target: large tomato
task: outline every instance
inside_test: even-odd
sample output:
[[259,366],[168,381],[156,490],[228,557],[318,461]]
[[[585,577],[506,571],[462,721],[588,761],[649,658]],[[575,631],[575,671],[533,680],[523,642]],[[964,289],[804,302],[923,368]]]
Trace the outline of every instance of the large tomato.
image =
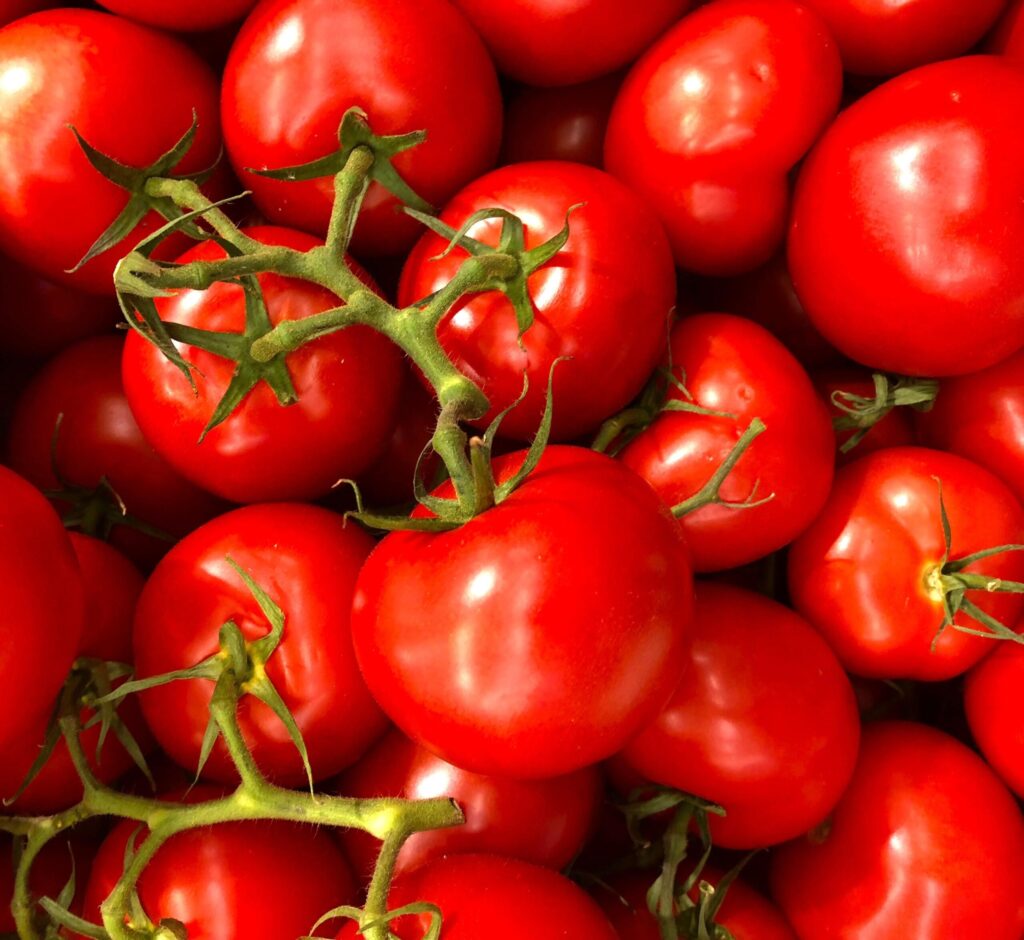
[[[390,135],[427,130],[426,142],[397,156],[394,167],[420,196],[437,206],[494,162],[500,142],[501,102],[495,72],[482,42],[460,13],[444,0],[267,0],[247,19],[231,51],[224,76],[222,114],[229,158],[268,219],[319,233],[326,232],[334,191],[331,178],[302,183],[274,181],[247,172],[249,168],[280,168],[305,163],[335,151],[341,117],[350,107],[362,107],[375,134]],[[354,250],[358,253],[394,255],[410,245],[419,231],[417,224],[397,211],[397,201],[375,182],[369,189],[356,228]]]
[[918,375],[965,374],[998,362],[1024,344],[1024,268],[1017,252],[1024,233],[1024,138],[1005,116],[1024,108],[1024,69],[1003,58],[977,56],[925,66],[895,78],[850,106],[831,126],[802,169],[795,196],[789,242],[790,267],[799,296],[820,332],[848,357],[885,371]]
[[[1024,797],[1024,728],[1020,719],[1024,706],[1024,647],[1015,643],[1003,643],[966,675],[964,697],[967,718],[974,738],[987,761],[1018,796]],[[1017,629],[1024,629],[1023,623]]]
[[802,940],[935,940],[979,936],[997,940],[1019,940],[1024,930],[1024,893],[1020,891],[1024,854],[1024,823],[1016,802],[982,760],[958,741],[935,729],[905,722],[882,722],[867,726],[855,775],[826,828],[776,851],[771,871],[772,893]]
[[[551,777],[584,767],[614,753],[663,706],[678,679],[677,667],[692,605],[689,561],[680,531],[648,486],[619,463],[582,448],[550,446],[533,474],[503,502],[454,530],[438,534],[405,531],[390,534],[377,546],[360,573],[353,608],[353,634],[359,662],[369,687],[385,711],[406,734],[453,763],[475,772],[523,778]],[[495,461],[497,479],[508,479],[523,461],[522,452]]]
[[128,194],[92,167],[67,126],[72,124],[92,146],[128,166],[146,167],[171,148],[198,117],[198,129],[193,146],[175,172],[196,173],[214,164],[220,148],[217,80],[212,70],[184,45],[161,33],[117,17],[88,10],[62,9],[35,14],[5,28],[0,36],[0,242],[4,250],[52,280],[70,280],[79,288],[106,293],[113,292],[112,271],[119,257],[164,220],[152,213],[126,238],[72,275],[67,274],[128,203]]
[[[675,272],[669,247],[655,215],[617,180],[596,169],[563,162],[537,162],[500,168],[468,185],[447,206],[441,218],[457,230],[472,213],[491,206],[506,209],[525,219],[527,249],[551,239],[564,227],[569,207],[580,205],[569,219],[569,239],[559,253],[530,279],[528,286],[536,318],[519,345],[516,315],[509,298],[493,291],[468,298],[442,321],[437,335],[461,370],[479,384],[492,406],[484,422],[516,401],[522,391],[524,374],[530,380],[526,399],[507,416],[500,427],[503,434],[523,441],[533,436],[541,420],[551,367],[558,357],[570,357],[555,370],[553,435],[556,440],[570,440],[591,431],[630,401],[640,390],[662,356],[675,295]],[[447,241],[431,232],[418,243],[404,267],[398,301],[405,306],[431,294],[450,281],[467,256],[461,249],[438,259]],[[479,223],[468,234],[486,244],[497,244],[501,223],[496,220]]]
[[[157,451],[184,476],[209,491],[240,503],[276,499],[309,499],[325,494],[338,479],[355,477],[372,465],[383,449],[395,423],[401,380],[401,355],[397,347],[370,327],[354,326],[304,345],[285,358],[298,403],[283,407],[268,383],[259,381],[227,419],[199,439],[233,377],[235,362],[188,345],[180,353],[192,366],[199,394],[195,394],[185,376],[151,343],[133,331],[125,342],[122,370],[125,394],[141,430]],[[203,292],[186,290],[156,302],[163,320],[203,329],[240,333],[245,327],[245,298],[241,285],[218,282]],[[258,278],[271,323],[295,320],[335,307],[342,302],[330,292],[313,284],[265,273]],[[314,237],[289,229],[256,226],[246,233],[262,242],[306,250],[319,243]],[[210,240],[194,247],[178,260],[183,263],[224,257],[223,249]],[[359,269],[358,274],[369,283],[369,277]]]
[[664,222],[679,265],[705,274],[730,274],[750,269],[767,260],[783,238],[789,198],[787,176],[836,112],[841,88],[841,70],[838,49],[818,15],[790,0],[722,0],[695,11],[663,35],[630,71],[613,108],[605,144],[605,167],[650,202]]

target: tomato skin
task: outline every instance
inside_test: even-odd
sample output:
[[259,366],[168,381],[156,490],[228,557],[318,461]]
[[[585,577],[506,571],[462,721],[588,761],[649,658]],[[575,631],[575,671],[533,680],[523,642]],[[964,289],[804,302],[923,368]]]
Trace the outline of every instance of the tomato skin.
[[[960,674],[991,651],[993,641],[947,628],[931,648],[944,617],[941,598],[927,585],[928,574],[941,562],[944,550],[939,503],[938,477],[952,532],[951,561],[989,547],[1024,542],[1024,510],[1009,489],[986,470],[958,456],[924,448],[904,447],[877,451],[840,469],[825,509],[790,549],[788,577],[793,604],[824,636],[848,671],[870,678],[940,680]],[[1024,599],[1018,595],[970,591],[967,597],[1002,623],[1013,625],[1021,615]],[[964,570],[1013,581],[1024,580],[1024,560],[1019,552],[1006,552],[970,565]],[[975,627],[979,626],[964,613],[956,621]]]
[[1024,59],[1024,2],[1020,0],[1010,0],[1003,14],[985,43],[985,52],[1000,53],[1016,60]]
[[1024,501],[1024,426],[1020,417],[1024,410],[1024,351],[1020,351],[993,366],[968,375],[953,377],[942,381],[939,394],[931,411],[915,415],[915,423],[923,444],[958,454],[978,463],[999,477]]
[[[282,503],[244,507],[210,521],[174,546],[149,578],[136,608],[134,643],[137,677],[143,678],[194,665],[217,651],[219,629],[233,619],[248,640],[265,635],[271,629],[241,579],[226,563],[228,556],[243,567],[283,610],[286,620],[283,641],[266,665],[268,675],[291,710],[305,740],[316,779],[334,775],[353,762],[387,726],[363,683],[356,665],[349,628],[349,610],[357,571],[373,545],[365,531],[316,506]],[[144,714],[162,748],[184,768],[196,769],[214,683],[202,679],[173,682],[140,694]],[[247,695],[239,704],[239,723],[261,770],[283,786],[302,786],[306,778],[300,758],[281,721],[262,703]],[[238,778],[222,741],[218,741],[203,772],[206,778],[232,784]]]
[[857,753],[860,724],[854,693],[834,654],[799,615],[762,596],[727,585],[699,583],[690,646],[675,663],[681,681],[667,707],[621,751],[626,764],[647,779],[713,800],[726,808],[726,817],[709,817],[713,844],[728,848],[754,848],[781,842],[806,832],[822,821],[838,800],[852,773]]
[[952,937],[984,936],[996,940],[1018,940],[1024,927],[1024,896],[1020,891],[1020,873],[1024,858],[1024,826],[1019,808],[991,770],[960,742],[937,730],[908,722],[880,722],[865,727],[860,758],[850,785],[837,807],[827,833],[790,843],[775,852],[771,869],[772,894],[802,940],[842,937],[846,940],[945,940]]
[[453,0],[481,33],[501,73],[533,86],[560,86],[580,83],[609,73],[633,60],[690,7],[690,0],[650,0],[640,5],[625,0],[510,0],[497,4],[484,0]]
[[[339,795],[350,797],[392,796],[418,800],[447,796],[457,801],[467,821],[459,827],[414,833],[404,844],[398,858],[396,872],[409,871],[441,855],[488,853],[517,858],[557,870],[563,868],[577,855],[592,827],[603,791],[601,775],[595,766],[560,777],[536,781],[522,781],[470,773],[442,760],[395,730],[382,739],[338,780],[334,788]],[[346,854],[358,875],[368,881],[372,873],[381,842],[358,829],[343,829],[339,835]]]
[[[457,529],[441,534],[396,532],[378,544],[360,573],[353,606],[353,637],[361,670],[378,703],[407,735],[449,761],[474,772],[528,779],[556,776],[584,767],[612,754],[664,705],[677,679],[674,664],[684,639],[692,604],[689,562],[680,532],[648,487],[620,464],[586,449],[549,445],[537,469],[505,501]],[[522,464],[523,453],[495,460],[496,478],[507,478]]]
[[[572,357],[555,368],[552,440],[571,440],[591,431],[624,406],[641,390],[663,353],[668,322],[675,299],[675,273],[671,255],[656,218],[633,193],[603,171],[568,163],[541,162],[502,167],[469,184],[446,207],[441,219],[457,229],[474,211],[489,207],[505,208],[529,220],[526,242],[528,249],[553,237],[564,227],[569,207],[584,202],[569,218],[570,239],[550,263],[531,277],[528,287],[535,304],[535,321],[518,344],[518,326],[510,300],[498,291],[475,295],[456,307],[440,324],[437,335],[457,366],[483,389],[492,406],[480,424],[484,425],[521,396],[525,371],[530,383],[526,399],[502,420],[501,434],[521,441],[532,438],[541,422],[551,367],[558,357]],[[429,232],[417,244],[405,265],[399,289],[399,304],[408,306],[448,283],[467,256],[461,249],[433,262],[448,241]],[[496,246],[501,223],[488,221],[470,229],[470,236]]]
[[256,5],[257,0],[217,0],[216,4],[201,0],[105,0],[98,0],[100,5],[117,14],[164,29],[186,31],[209,30],[239,20]]
[[[154,345],[133,331],[126,339],[122,367],[125,395],[145,437],[176,470],[194,483],[223,498],[244,503],[283,499],[311,499],[325,494],[339,479],[357,477],[378,458],[395,424],[401,378],[401,355],[397,347],[370,327],[354,326],[312,342],[289,354],[286,360],[299,401],[288,407],[281,406],[269,385],[261,381],[224,422],[199,439],[234,372],[234,362],[192,347],[182,347],[182,357],[196,367],[197,396],[186,378]],[[156,302],[162,319],[201,328],[240,333],[245,327],[244,293],[239,285],[218,283],[201,292],[186,290]],[[258,276],[271,323],[298,319],[338,306],[338,297],[318,286],[273,274]],[[245,230],[262,243],[306,250],[318,244],[316,238],[294,230],[265,226]],[[225,257],[223,250],[213,242],[201,243],[177,260],[184,263]],[[373,287],[368,275],[356,268],[358,275]]]
[[957,0],[819,0],[802,0],[806,5],[821,16],[838,42],[845,70],[861,75],[894,75],[925,64],[962,55],[984,35],[1006,5],[1006,0],[982,0],[976,3],[963,3]]
[[[427,141],[397,157],[394,168],[421,197],[438,206],[460,187],[492,165],[500,143],[502,108],[495,72],[481,41],[456,8],[441,0],[275,0],[262,3],[246,21],[231,51],[224,75],[222,114],[228,154],[243,183],[269,220],[322,234],[326,232],[334,193],[332,178],[302,183],[274,181],[248,173],[247,168],[276,168],[303,164],[335,150],[341,117],[352,106],[365,110],[372,130],[380,136],[427,130]],[[397,201],[375,182],[368,190],[356,228],[353,250],[357,255],[397,254],[408,248],[420,232],[420,225],[397,210]]]
[[0,27],[17,19],[38,11],[47,7],[57,5],[57,3],[46,0],[0,0]]
[[[746,318],[726,314],[703,314],[684,318],[672,329],[669,352],[675,373],[682,376],[695,405],[736,416],[722,417],[681,412],[664,412],[621,451],[620,460],[650,483],[668,506],[674,506],[697,492],[725,459],[753,418],[760,417],[767,426],[728,475],[721,494],[729,502],[775,495],[765,504],[741,510],[713,504],[683,516],[678,522],[690,545],[696,571],[715,571],[743,565],[784,546],[805,529],[826,501],[833,474],[834,444],[828,413],[804,371],[788,351],[764,329]],[[678,390],[672,390],[670,398],[684,398]]]
[[[436,859],[396,880],[389,895],[389,909],[420,901],[427,901],[440,907],[443,913],[442,940],[518,940],[527,936],[532,940],[583,940],[617,940],[616,934],[599,907],[575,884],[556,872],[521,861],[492,855],[457,855]],[[391,921],[390,928],[400,940],[422,940],[430,923],[429,915],[408,915]],[[338,935],[338,940],[357,940],[357,925],[350,921]]]
[[1013,353],[1024,341],[1024,270],[1017,262],[1017,248],[1024,233],[1022,209],[1024,140],[1006,125],[1005,115],[1024,105],[1024,70],[1004,58],[976,56],[925,66],[891,80],[848,108],[828,130],[803,167],[798,182],[789,237],[789,263],[798,295],[820,332],[849,358],[887,372],[931,376],[964,374],[984,368]]
[[[964,699],[967,717],[973,736],[986,760],[1012,790],[1024,799],[1024,735],[1019,718],[1024,707],[1024,648],[1015,643],[1000,643],[992,652],[966,674],[964,689]],[[1018,631],[1024,626],[1019,624]]]
[[724,0],[695,11],[662,36],[629,72],[611,113],[605,144],[605,166],[643,197],[659,212],[679,266],[704,274],[734,274],[749,270],[768,260],[782,240],[789,201],[786,177],[836,112],[841,91],[841,68],[837,49],[822,21],[811,10],[787,0]]
[[199,172],[215,163],[220,147],[217,82],[212,70],[185,46],[165,35],[111,15],[85,10],[62,9],[35,14],[5,28],[0,36],[0,233],[3,250],[48,278],[96,293],[113,293],[112,270],[123,253],[164,222],[152,213],[125,239],[72,275],[67,273],[128,202],[128,194],[98,173],[88,162],[67,125],[71,123],[92,146],[130,166],[144,167],[169,150],[191,125],[195,110],[199,123],[193,147],[176,169],[179,173]]

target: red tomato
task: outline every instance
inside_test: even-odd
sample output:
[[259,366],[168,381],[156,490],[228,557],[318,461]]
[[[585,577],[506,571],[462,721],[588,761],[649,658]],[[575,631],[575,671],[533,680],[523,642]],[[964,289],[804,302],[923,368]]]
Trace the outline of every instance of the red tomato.
[[[270,626],[243,582],[227,562],[228,557],[245,569],[285,613],[284,639],[265,667],[268,675],[292,713],[302,733],[316,779],[332,776],[353,762],[387,726],[361,680],[352,647],[348,618],[356,575],[374,543],[361,528],[320,507],[282,503],[245,507],[214,519],[175,545],[149,578],[137,606],[134,631],[136,673],[139,679],[194,665],[217,651],[219,629],[232,619],[249,641],[268,634]],[[196,769],[213,689],[211,680],[176,681],[141,694],[145,716],[162,747],[183,767]],[[246,695],[239,704],[239,722],[260,769],[283,786],[301,786],[306,779],[299,753],[282,723],[264,703]],[[223,742],[219,740],[203,773],[210,779],[228,783],[238,780]]]
[[[120,336],[94,338],[75,344],[50,361],[28,385],[18,399],[7,442],[10,465],[42,489],[61,489],[52,467],[51,448],[58,415],[63,414],[54,458],[60,475],[71,484],[94,489],[105,476],[131,515],[173,536],[181,536],[221,510],[222,503],[179,475],[145,440],[131,412],[121,384],[120,368],[124,341]],[[168,549],[169,543],[122,525],[112,531],[111,540],[141,565],[151,565]]]
[[[678,530],[647,485],[615,461],[581,448],[550,446],[535,471],[506,500],[457,529],[440,534],[404,531],[390,534],[375,549],[360,573],[353,608],[353,635],[361,670],[380,705],[407,735],[453,763],[476,772],[526,779],[554,776],[582,768],[614,753],[664,705],[677,679],[676,664],[689,620],[692,590],[687,552]],[[494,461],[498,481],[509,478],[524,460],[522,452]],[[451,495],[448,483],[438,493]]]
[[144,168],[170,149],[189,128],[195,111],[199,123],[194,145],[175,171],[192,174],[211,166],[217,158],[221,143],[217,115],[217,81],[212,71],[191,50],[170,37],[114,16],[86,10],[63,9],[35,14],[0,33],[0,243],[5,251],[47,277],[98,293],[112,293],[112,268],[127,249],[164,222],[152,212],[129,236],[72,275],[67,274],[128,202],[128,194],[91,167],[67,125],[72,124],[92,146],[126,165]]
[[986,51],[1003,54],[1017,60],[1024,58],[1024,0],[1010,0],[1004,12],[992,33],[985,44]]
[[[160,454],[186,478],[219,496],[241,503],[277,499],[310,499],[325,494],[339,479],[356,477],[377,460],[395,424],[401,378],[401,355],[397,347],[370,327],[354,326],[309,343],[286,357],[298,402],[284,408],[267,382],[260,381],[226,420],[199,439],[230,383],[236,363],[195,347],[182,346],[181,354],[193,367],[199,395],[194,394],[185,376],[150,342],[133,331],[125,343],[122,371],[125,393],[142,432]],[[208,330],[241,333],[245,323],[245,299],[240,285],[217,282],[205,291],[184,290],[156,303],[162,319]],[[299,319],[337,306],[341,302],[333,293],[307,282],[266,274],[258,276],[271,323]],[[294,230],[257,226],[246,233],[262,242],[306,250],[318,244],[316,238]],[[183,263],[223,258],[223,249],[210,240],[194,247],[178,260]],[[369,276],[356,267],[358,275],[372,287]]]
[[838,51],[822,21],[806,8],[788,0],[724,0],[695,11],[662,36],[630,71],[613,108],[605,145],[605,167],[650,202],[664,223],[679,265],[704,274],[731,274],[749,270],[768,260],[782,240],[788,208],[787,175],[832,118],[839,102],[842,77]]
[[[365,110],[374,133],[388,135],[427,130],[428,141],[399,155],[394,165],[406,182],[426,201],[440,205],[460,187],[493,164],[500,143],[501,102],[494,69],[480,39],[461,15],[445,0],[267,0],[247,19],[231,52],[225,72],[222,103],[225,138],[230,159],[261,210],[270,220],[321,233],[325,233],[335,190],[331,178],[299,183],[268,180],[247,172],[248,168],[281,168],[305,163],[336,150],[338,126],[344,113],[355,105]],[[398,253],[410,246],[420,230],[417,223],[397,211],[397,201],[375,182],[369,189],[356,228],[354,251],[373,255]]]
[[[443,912],[442,940],[519,940],[528,936],[532,940],[619,940],[598,906],[574,883],[553,871],[516,860],[490,855],[462,855],[436,859],[397,880],[389,894],[389,909],[396,909],[407,904],[424,901],[437,905]],[[391,922],[390,928],[399,940],[423,940],[430,925],[429,914],[403,916]],[[339,940],[357,940],[357,925],[351,921],[338,935]]]
[[801,617],[774,601],[729,585],[699,584],[691,645],[675,663],[680,682],[670,703],[621,753],[627,764],[648,779],[708,799],[725,807],[726,817],[710,816],[713,844],[729,848],[754,848],[781,842],[808,831],[823,820],[841,796],[855,765],[859,736],[859,717],[853,691],[834,654]]
[[969,375],[942,380],[939,394],[931,411],[914,416],[923,444],[959,454],[978,463],[1000,477],[1024,502],[1024,351],[1020,351],[995,365]]
[[486,0],[454,0],[484,38],[500,70],[506,75],[534,86],[571,85],[601,76],[629,63],[690,8],[690,0],[646,0],[641,4],[618,0],[507,0],[499,4]]
[[997,778],[978,757],[953,738],[927,726],[901,722],[880,722],[865,728],[860,758],[850,785],[834,813],[828,829],[778,849],[771,870],[773,895],[802,940],[907,940],[947,940],[954,937],[982,936],[996,940],[1019,940],[1024,930],[1024,895],[1020,890],[1020,873],[1024,864],[1024,827],[1019,809]]
[[[713,504],[681,517],[680,524],[692,551],[697,571],[714,571],[743,565],[786,545],[808,525],[825,503],[833,475],[834,441],[827,411],[800,365],[766,330],[749,320],[726,314],[705,314],[682,319],[671,332],[670,355],[674,373],[682,377],[695,405],[735,416],[721,417],[683,412],[663,412],[619,454],[622,461],[649,482],[670,507],[697,493],[727,456],[755,416],[762,419],[767,429],[754,441],[726,479],[721,496],[730,502],[775,495],[762,505],[744,509]],[[682,393],[673,388],[671,398],[683,399]]]
[[[876,451],[840,470],[825,509],[789,550],[789,586],[794,605],[823,634],[847,669],[862,676],[882,678],[944,679],[960,674],[991,651],[992,640],[971,636],[949,627],[935,640],[944,618],[942,587],[933,581],[943,564],[944,544],[940,510],[939,479],[952,533],[950,561],[988,548],[1024,542],[1024,509],[1007,487],[984,469],[960,457],[924,448],[905,447]],[[1004,624],[1013,625],[1024,609],[1024,596],[971,590],[966,597]],[[1005,552],[969,565],[964,571],[1012,581],[1024,581],[1024,552]],[[982,626],[965,613],[958,614],[956,621],[978,630]]]
[[1024,106],[1024,69],[998,57],[972,57],[922,67],[886,83],[847,109],[822,138],[801,172],[794,203],[789,245],[790,265],[797,291],[816,327],[844,354],[871,367],[902,374],[939,376],[968,373],[992,365],[1024,344],[1024,267],[1018,263],[1018,248],[1024,233],[1024,139],[1004,117]]
[[961,55],[973,46],[993,24],[1006,4],[1006,0],[981,0],[967,4],[960,0],[803,0],[805,5],[816,11],[828,25],[839,46],[845,70],[862,75],[894,75],[924,64]]
[[213,2],[206,0],[98,0],[100,5],[120,15],[165,29],[187,31],[208,30],[239,20],[255,6],[257,0],[217,0]]
[[76,655],[84,617],[83,586],[73,548],[56,513],[41,494],[23,478],[0,465],[0,593],[4,600],[4,615],[0,624],[0,687],[4,689],[5,704],[0,716],[0,754],[30,726],[48,716]]
[[[354,797],[394,796],[416,800],[447,796],[457,801],[467,821],[462,826],[416,833],[405,842],[397,860],[398,871],[408,871],[438,856],[483,852],[521,859],[558,870],[568,864],[579,852],[592,827],[603,790],[601,776],[596,767],[585,768],[568,775],[539,781],[518,781],[507,778],[475,774],[455,767],[404,737],[395,730],[378,743],[339,779],[335,789],[339,795]],[[368,881],[376,862],[380,842],[360,829],[341,830],[342,845],[357,874]]]
[[[966,713],[974,739],[988,762],[1018,796],[1024,797],[1024,727],[1019,719],[1024,709],[1024,648],[1015,643],[1002,643],[967,674],[964,689]],[[1024,625],[1018,625],[1019,631]]]
[[[530,277],[529,288],[536,318],[519,345],[517,322],[511,302],[500,292],[479,293],[457,306],[440,324],[438,336],[458,367],[482,388],[492,404],[483,424],[517,400],[522,391],[524,372],[530,381],[526,400],[503,420],[501,433],[521,441],[533,437],[542,417],[551,366],[559,356],[572,357],[555,369],[553,439],[571,440],[597,428],[603,420],[621,409],[639,392],[662,356],[675,292],[675,273],[669,249],[656,218],[633,194],[607,174],[592,168],[560,162],[539,162],[500,168],[469,185],[448,204],[441,218],[456,229],[477,209],[500,206],[524,218],[527,249],[547,241],[563,228],[569,207],[582,203],[569,219],[570,239],[550,263]],[[437,260],[447,241],[430,232],[419,242],[406,263],[399,289],[399,304],[410,305],[448,283],[467,256],[461,249]],[[496,220],[479,223],[469,231],[472,238],[496,246],[502,223]]]

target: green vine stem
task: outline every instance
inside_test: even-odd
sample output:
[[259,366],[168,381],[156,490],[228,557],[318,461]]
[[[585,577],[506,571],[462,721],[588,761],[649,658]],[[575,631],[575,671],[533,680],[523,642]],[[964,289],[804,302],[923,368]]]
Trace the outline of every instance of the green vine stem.
[[871,429],[897,407],[911,407],[919,411],[927,411],[932,408],[939,391],[938,380],[899,376],[888,376],[882,373],[873,373],[874,397],[866,397],[842,389],[831,392],[831,402],[842,414],[833,418],[833,426],[837,431],[848,430],[856,431],[840,446],[840,451],[845,454],[855,448]]

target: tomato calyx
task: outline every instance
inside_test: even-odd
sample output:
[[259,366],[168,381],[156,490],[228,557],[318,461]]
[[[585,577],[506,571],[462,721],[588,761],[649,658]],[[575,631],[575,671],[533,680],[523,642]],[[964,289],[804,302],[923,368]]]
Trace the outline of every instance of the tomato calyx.
[[854,449],[873,427],[877,424],[896,407],[910,407],[917,411],[926,412],[932,408],[940,388],[938,380],[904,376],[892,376],[877,372],[872,374],[875,396],[871,398],[840,389],[833,391],[830,397],[833,405],[843,413],[833,419],[833,426],[837,431],[856,430],[839,448],[844,455]]

